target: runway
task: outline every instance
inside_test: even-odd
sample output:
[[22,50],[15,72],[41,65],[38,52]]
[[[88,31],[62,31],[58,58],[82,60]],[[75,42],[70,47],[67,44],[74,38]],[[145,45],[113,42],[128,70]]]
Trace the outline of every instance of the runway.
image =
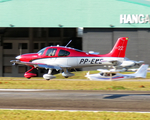
[[150,95],[149,91],[96,91],[76,90],[77,91],[71,90],[43,90],[25,89],[27,90],[21,89],[0,89],[0,109],[32,109],[53,110],[76,110],[105,111],[129,111],[150,112]]

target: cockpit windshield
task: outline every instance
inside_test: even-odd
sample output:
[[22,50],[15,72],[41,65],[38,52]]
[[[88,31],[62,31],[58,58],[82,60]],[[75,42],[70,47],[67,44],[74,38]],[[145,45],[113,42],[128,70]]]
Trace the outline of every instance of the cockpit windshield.
[[37,52],[38,53],[38,55],[42,55],[44,52],[46,48],[44,48]]
[[75,50],[79,52],[84,52],[82,50],[76,49]]

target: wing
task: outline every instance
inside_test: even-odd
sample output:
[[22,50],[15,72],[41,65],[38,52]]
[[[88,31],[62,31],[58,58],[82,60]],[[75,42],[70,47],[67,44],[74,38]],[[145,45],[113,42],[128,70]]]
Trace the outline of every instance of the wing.
[[113,66],[117,66],[121,64],[122,63],[117,60],[110,60],[107,62],[111,62]]
[[122,70],[110,69],[111,70],[103,69],[98,69],[96,70],[104,73],[115,73],[124,72],[126,70]]
[[117,60],[102,60],[101,63],[106,64],[104,63],[108,64],[108,62],[112,64],[112,66],[117,66],[121,64],[121,62]]
[[9,61],[12,62],[14,64],[20,64],[29,66],[33,66],[37,68],[43,68],[48,69],[49,68],[54,69],[61,70],[63,69],[59,66],[55,65],[50,65],[39,63],[26,62],[22,62],[18,60],[13,60]]

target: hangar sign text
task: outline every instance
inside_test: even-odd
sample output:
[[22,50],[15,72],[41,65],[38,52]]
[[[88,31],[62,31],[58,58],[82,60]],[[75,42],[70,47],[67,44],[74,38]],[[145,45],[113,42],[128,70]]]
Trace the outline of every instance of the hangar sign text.
[[150,23],[150,15],[146,14],[147,15],[141,14],[121,14],[120,17],[120,23],[123,23],[121,24],[126,23],[143,23],[141,24],[146,23]]

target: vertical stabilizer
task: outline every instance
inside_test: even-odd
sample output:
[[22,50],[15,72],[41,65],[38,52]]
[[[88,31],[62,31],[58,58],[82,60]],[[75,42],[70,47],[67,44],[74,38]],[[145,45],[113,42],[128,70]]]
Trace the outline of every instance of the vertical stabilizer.
[[107,54],[108,56],[113,57],[125,57],[125,54],[128,41],[128,37],[122,37],[118,38],[118,39],[116,43],[110,53]]
[[144,64],[142,65],[141,65],[139,69],[136,71],[134,75],[136,76],[134,77],[137,77],[146,78],[147,72],[147,70],[149,66],[148,64]]

